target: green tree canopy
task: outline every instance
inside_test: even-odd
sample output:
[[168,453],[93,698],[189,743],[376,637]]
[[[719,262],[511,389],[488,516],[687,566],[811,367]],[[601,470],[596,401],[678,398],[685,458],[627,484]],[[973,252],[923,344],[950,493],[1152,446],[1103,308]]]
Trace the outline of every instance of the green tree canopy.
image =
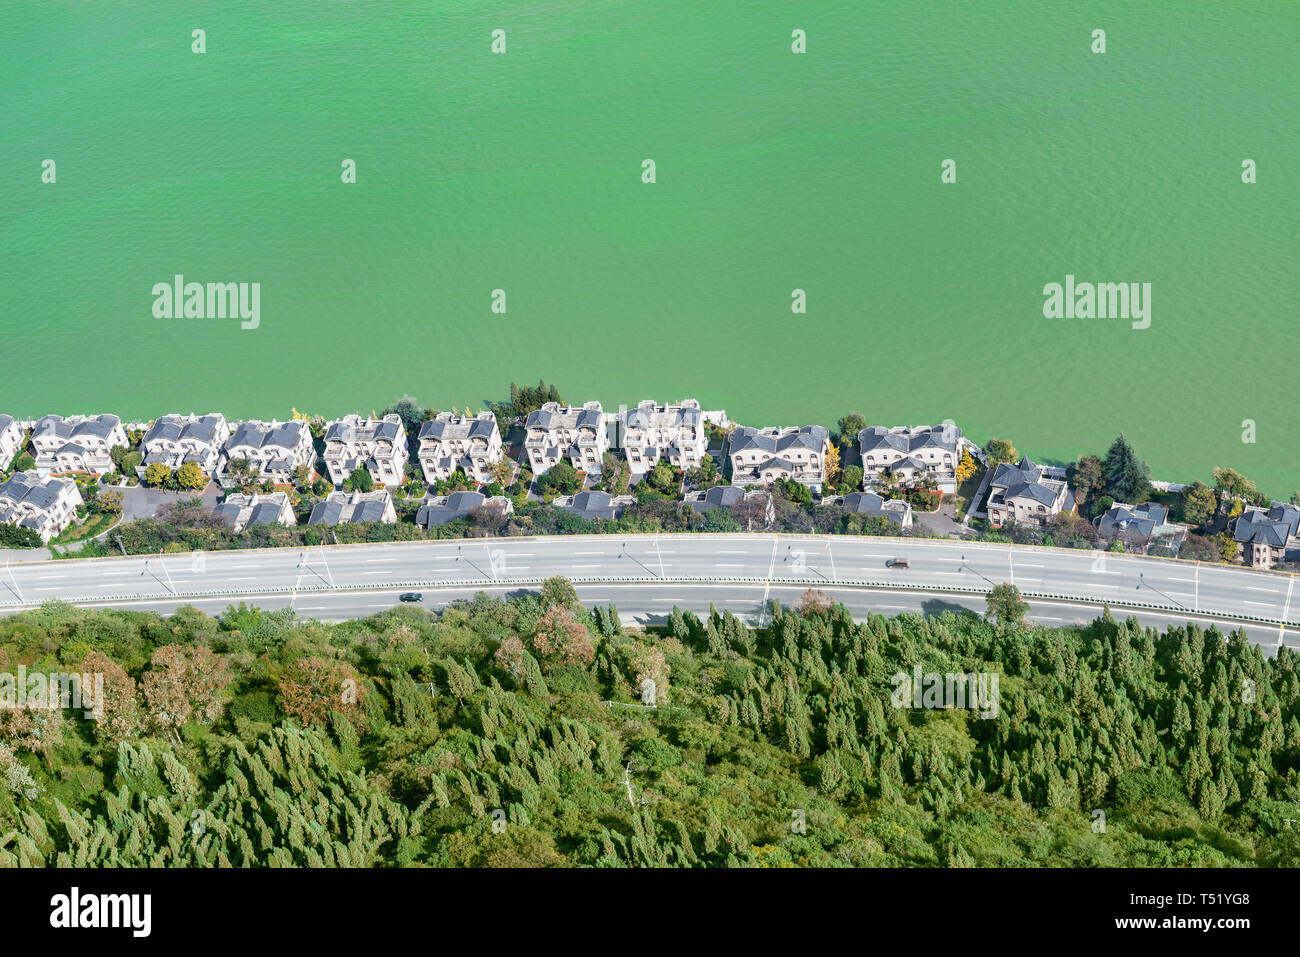
[[1145,462],[1138,457],[1125,435],[1121,433],[1112,444],[1103,462],[1103,470],[1106,492],[1117,501],[1129,504],[1138,504],[1150,494],[1149,469]]

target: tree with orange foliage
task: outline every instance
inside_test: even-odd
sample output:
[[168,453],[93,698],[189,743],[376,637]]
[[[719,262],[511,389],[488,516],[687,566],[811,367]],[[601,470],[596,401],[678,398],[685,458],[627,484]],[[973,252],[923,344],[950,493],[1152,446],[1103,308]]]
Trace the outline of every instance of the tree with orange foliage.
[[812,614],[826,614],[833,606],[833,602],[826,593],[818,589],[808,589],[800,597],[798,608],[799,614],[805,616]]
[[149,671],[142,678],[142,688],[149,715],[158,727],[171,730],[179,742],[178,727],[192,720],[208,725],[220,716],[224,708],[224,690],[233,680],[226,658],[216,656],[205,646],[184,646],[172,644],[159,647],[153,654]]
[[98,651],[92,651],[81,661],[80,672],[85,675],[103,674],[102,698],[91,703],[94,716],[94,734],[102,741],[114,745],[134,737],[141,727],[143,719],[135,680],[115,661]]
[[587,630],[570,608],[562,605],[551,605],[539,621],[532,642],[534,652],[542,662],[554,665],[578,664],[585,666],[594,658],[595,649]]
[[362,717],[361,702],[364,691],[361,679],[351,667],[344,662],[316,657],[303,657],[294,662],[280,677],[279,686],[284,712],[305,725],[325,725],[331,711],[338,711],[355,726]]

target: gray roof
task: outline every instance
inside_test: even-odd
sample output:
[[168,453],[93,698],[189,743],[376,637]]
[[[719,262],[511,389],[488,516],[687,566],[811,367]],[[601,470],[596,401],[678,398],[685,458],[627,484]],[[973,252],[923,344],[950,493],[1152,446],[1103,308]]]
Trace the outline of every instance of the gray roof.
[[703,491],[689,493],[686,497],[686,504],[695,511],[701,513],[719,507],[730,507],[737,504],[745,498],[745,490],[739,486],[719,485]]
[[1290,526],[1284,522],[1272,519],[1263,510],[1249,509],[1235,520],[1233,527],[1235,542],[1259,544],[1277,548],[1284,548],[1290,533]]
[[777,455],[791,448],[801,447],[820,452],[829,437],[829,432],[825,427],[818,425],[809,425],[795,430],[791,430],[778,434],[773,434],[775,430],[761,431],[752,427],[740,427],[732,431],[730,438],[730,454],[755,448]]
[[882,426],[870,426],[858,433],[858,441],[863,454],[881,448],[887,448],[906,453],[913,453],[929,448],[936,448],[956,453],[961,437],[961,430],[953,426],[944,426],[940,425],[904,431],[894,431]]
[[1150,502],[1135,506],[1120,503],[1114,505],[1105,513],[1096,520],[1098,530],[1105,534],[1128,536],[1148,540],[1157,528],[1165,524],[1168,516],[1168,509],[1158,504]]
[[612,520],[620,516],[632,499],[627,496],[615,497],[604,491],[594,490],[579,493],[569,498],[555,500],[555,506],[590,520],[601,519]]
[[214,507],[213,514],[233,528],[241,524],[245,527],[255,524],[272,524],[279,523],[285,507],[288,503],[288,496],[282,492],[246,495],[241,493],[230,493],[221,504]]
[[853,492],[844,496],[842,506],[849,512],[870,517],[883,517],[902,525],[906,516],[911,511],[906,502],[892,503],[886,508],[886,503],[890,501],[877,494],[869,492]]
[[659,428],[674,429],[686,426],[699,426],[703,414],[697,401],[688,399],[676,406],[658,406],[652,399],[640,402],[637,407],[622,414],[628,428]]
[[214,442],[219,424],[223,417],[214,413],[193,419],[187,416],[169,414],[157,418],[145,434],[142,441],[146,444],[155,440],[165,439],[175,442],[183,440],[209,444]]
[[34,437],[54,436],[66,440],[82,436],[91,436],[106,439],[112,431],[121,424],[119,416],[111,414],[103,414],[74,422],[55,414],[44,416],[36,422],[32,432]]
[[425,503],[421,505],[417,513],[416,523],[428,527],[444,524],[469,514],[475,509],[483,506],[489,501],[482,493],[475,491],[458,491],[444,497],[432,496],[426,498]]
[[325,441],[360,442],[384,440],[395,443],[403,429],[399,418],[392,416],[396,421],[382,420],[359,420],[355,418],[339,420],[330,424],[325,435]]
[[1051,506],[1055,503],[1059,488],[1064,484],[1056,480],[1044,480],[1044,469],[1024,456],[1017,464],[1002,463],[997,466],[990,482],[990,490],[1003,489],[1003,500],[1020,497],[1029,498],[1046,506]]
[[539,409],[528,414],[525,424],[527,428],[555,429],[562,428],[574,429],[581,428],[600,429],[603,424],[603,413],[596,403],[592,403],[593,408],[562,407],[553,402],[545,404]]
[[1289,504],[1274,502],[1267,513],[1269,519],[1286,525],[1289,530],[1289,536],[1293,537],[1300,533],[1300,508]]
[[255,421],[248,421],[239,424],[228,443],[228,447],[247,446],[255,448],[262,448],[267,446],[291,448],[297,447],[304,432],[308,431],[308,424],[300,419],[291,422],[281,423],[274,426]]
[[39,509],[48,508],[56,502],[63,486],[68,485],[76,486],[71,480],[56,478],[41,479],[35,471],[15,472],[8,480],[0,484],[0,499],[6,500],[15,504],[24,503]]
[[446,440],[453,439],[466,439],[481,438],[487,442],[496,428],[495,416],[467,418],[449,413],[440,413],[437,417],[422,424],[419,434],[420,439],[429,438]]
[[333,492],[323,501],[316,503],[308,520],[308,525],[334,525],[344,523],[383,522],[390,499],[389,493],[385,490],[377,490],[371,493],[351,492]]
[[16,420],[11,416],[6,414],[0,414],[0,433],[2,433],[10,427]]

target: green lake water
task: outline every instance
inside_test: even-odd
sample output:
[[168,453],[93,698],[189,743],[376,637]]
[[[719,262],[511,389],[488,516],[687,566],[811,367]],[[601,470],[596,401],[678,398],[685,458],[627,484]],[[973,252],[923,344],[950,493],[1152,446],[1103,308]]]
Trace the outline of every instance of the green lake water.
[[[975,438],[1010,436],[1022,451],[1054,462],[1104,448],[1122,427],[1161,479],[1188,480],[1232,464],[1278,496],[1300,486],[1297,315],[1300,267],[1300,1],[1103,0],[828,2],[429,2],[353,0],[0,2],[0,411],[18,415],[113,411],[134,419],[174,411],[287,417],[291,408],[330,415],[377,409],[404,392],[440,408],[503,397],[510,381],[554,380],[569,401],[697,398],[750,425],[828,424],[852,409],[885,426],[954,420]],[[237,320],[155,319],[152,287],[180,273],[197,282],[260,282],[260,328],[241,331]],[[1070,274],[1085,282],[1151,282],[1151,323],[1043,317],[1043,287]],[[807,291],[807,315],[791,314],[794,288]],[[790,52],[793,29],[807,31],[807,54]],[[342,159],[356,160],[357,183],[340,182]],[[1244,158],[1258,163],[1258,183],[1241,183]],[[943,160],[956,160],[957,183],[940,183]],[[507,53],[490,52],[494,28],[506,30]],[[1106,30],[1107,53],[1090,52],[1094,28]],[[490,311],[492,290],[506,290],[507,313]],[[191,53],[193,29],[206,30],[207,53]],[[57,161],[57,183],[40,182],[44,159]],[[641,182],[643,159],[655,159],[657,183]],[[1254,420],[1257,442],[1242,442],[1244,419]]]

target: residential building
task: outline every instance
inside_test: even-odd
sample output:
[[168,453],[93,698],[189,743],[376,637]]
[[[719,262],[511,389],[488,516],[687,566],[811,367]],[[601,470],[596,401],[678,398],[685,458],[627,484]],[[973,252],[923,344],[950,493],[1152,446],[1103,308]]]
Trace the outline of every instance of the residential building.
[[173,471],[186,463],[196,463],[207,477],[215,476],[223,448],[232,434],[224,416],[218,412],[202,416],[170,414],[157,418],[145,433],[141,445],[142,462],[136,469],[142,479],[149,464],[162,464]]
[[395,486],[403,484],[405,468],[409,455],[406,434],[401,418],[393,413],[380,419],[368,418],[353,414],[328,424],[324,440],[324,460],[330,481],[336,486],[340,485],[358,468],[366,468],[376,485]]
[[1104,542],[1120,541],[1130,551],[1142,552],[1152,545],[1162,545],[1175,553],[1186,538],[1187,528],[1168,523],[1168,508],[1153,502],[1148,502],[1135,506],[1116,502],[1105,513],[1094,520],[1100,539]]
[[230,492],[221,503],[214,508],[214,514],[237,533],[255,524],[278,524],[286,526],[295,526],[297,522],[288,494],[282,491],[270,493],[254,493],[250,495]]
[[698,467],[707,451],[707,440],[704,429],[704,417],[698,400],[684,399],[678,404],[658,405],[652,400],[644,400],[633,410],[619,413],[619,422],[624,452],[632,474],[648,473],[662,458],[675,467],[685,469]]
[[417,513],[416,523],[428,529],[468,516],[476,510],[485,508],[498,511],[502,516],[513,513],[514,509],[512,500],[504,496],[487,497],[476,491],[460,491],[443,496],[430,495],[425,498]]
[[427,483],[449,479],[456,469],[460,468],[468,478],[479,483],[492,482],[494,468],[502,457],[502,441],[495,415],[487,410],[473,417],[459,415],[453,412],[440,412],[434,419],[424,422],[420,429],[417,457]]
[[739,505],[747,524],[757,524],[762,527],[769,527],[775,522],[775,506],[770,492],[756,489],[749,490],[733,485],[718,485],[705,490],[692,491],[684,496],[685,504],[697,513],[704,514],[716,508],[726,508],[734,512]]
[[1271,568],[1284,560],[1289,543],[1293,542],[1300,530],[1300,509],[1294,506],[1275,503],[1268,509],[1251,506],[1229,524],[1242,558],[1246,564],[1264,568]]
[[997,466],[990,481],[987,508],[989,523],[997,529],[1010,520],[1022,524],[1046,525],[1063,510],[1073,508],[1073,496],[1064,478],[1050,478],[1046,468],[1035,464],[1025,456],[1016,464],[1002,463]]
[[886,499],[879,495],[871,492],[854,492],[843,496],[836,496],[825,499],[824,504],[837,505],[849,513],[859,515],[865,518],[882,518],[895,523],[901,528],[910,528],[913,524],[912,505],[906,501],[899,499]]
[[596,475],[601,472],[603,455],[609,448],[601,403],[593,401],[581,407],[563,406],[551,401],[527,416],[525,426],[524,454],[535,475],[542,475],[561,460],[567,460],[575,469]]
[[226,444],[218,469],[218,480],[227,488],[239,483],[228,475],[232,460],[246,460],[259,479],[279,484],[291,484],[294,480],[294,471],[301,465],[313,470],[317,458],[308,423],[302,420],[292,420],[287,422],[250,420],[238,424]]
[[77,510],[84,502],[74,480],[39,475],[37,471],[30,470],[16,473],[0,485],[0,523],[33,529],[45,543],[63,532],[76,518]]
[[118,415],[103,414],[94,416],[75,415],[67,418],[57,415],[46,415],[36,422],[32,432],[31,443],[36,452],[35,462],[36,470],[40,475],[75,473],[107,474],[116,468],[109,453],[114,446],[128,446],[128,440]]
[[392,495],[387,489],[376,489],[368,493],[359,491],[337,491],[329,493],[324,500],[314,504],[307,525],[336,525],[346,523],[361,523],[366,522],[395,523],[397,518]]
[[6,414],[0,414],[0,471],[8,469],[21,450],[22,445],[23,431],[14,417]]
[[810,425],[799,428],[768,428],[738,427],[731,432],[729,440],[729,456],[732,467],[732,485],[763,484],[770,485],[778,479],[794,480],[819,492],[825,481],[826,457],[830,442],[828,429],[819,425]]
[[956,472],[964,442],[961,430],[953,424],[935,426],[897,427],[870,426],[857,434],[864,475],[864,486],[869,488],[887,479],[907,487],[922,485],[929,478],[940,491],[951,493],[957,491]]
[[588,520],[614,520],[621,516],[625,510],[636,502],[635,497],[630,495],[612,496],[606,491],[586,491],[574,495],[557,497],[551,503],[556,507],[580,516]]

